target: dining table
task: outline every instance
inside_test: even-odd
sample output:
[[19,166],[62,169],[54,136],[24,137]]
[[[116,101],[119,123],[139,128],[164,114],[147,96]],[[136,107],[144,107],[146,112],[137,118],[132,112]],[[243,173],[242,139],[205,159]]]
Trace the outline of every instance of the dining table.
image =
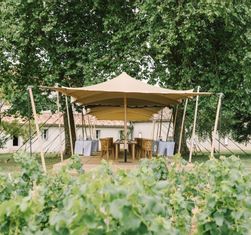
[[[114,142],[115,148],[115,159],[118,160],[120,145],[124,145],[124,140],[117,140]],[[132,151],[131,156],[132,154],[132,159],[134,162],[135,158],[135,147],[137,143],[137,141],[135,140],[127,140],[127,145],[130,146],[131,146]]]

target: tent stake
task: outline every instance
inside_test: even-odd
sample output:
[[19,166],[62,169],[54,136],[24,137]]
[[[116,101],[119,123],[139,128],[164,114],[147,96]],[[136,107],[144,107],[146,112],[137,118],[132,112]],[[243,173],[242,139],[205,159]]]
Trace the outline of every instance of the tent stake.
[[178,154],[180,154],[181,148],[182,137],[183,135],[184,124],[186,113],[187,106],[188,100],[187,98],[185,101],[185,104],[183,114],[181,126],[179,140],[178,150]]
[[127,102],[126,95],[124,95],[124,161],[127,162]]
[[[193,149],[195,134],[196,125],[197,119],[198,107],[199,95],[197,95],[196,98],[196,103],[194,117],[193,127],[192,131],[191,142],[190,146],[189,159],[190,164],[192,160]],[[200,89],[200,88],[198,85],[197,92],[198,94]]]
[[211,152],[210,157],[212,158],[214,157],[214,153],[215,145],[216,135],[218,124],[219,117],[221,105],[223,94],[224,93],[220,93],[219,96],[217,108],[215,121],[214,128],[212,135],[212,141]]
[[43,149],[43,142],[41,136],[41,134],[39,128],[37,116],[35,104],[33,94],[31,85],[30,87],[29,85],[28,89],[30,97],[32,109],[33,110],[33,114],[36,128],[37,136],[38,139],[40,143],[41,151],[40,149],[41,159],[42,165],[44,173],[46,173],[47,170],[46,169],[44,154]]
[[70,121],[69,107],[68,102],[68,98],[69,97],[65,96],[66,105],[67,117],[68,125],[69,133],[70,141],[71,151],[71,155],[75,154],[74,153],[73,148],[72,131]]

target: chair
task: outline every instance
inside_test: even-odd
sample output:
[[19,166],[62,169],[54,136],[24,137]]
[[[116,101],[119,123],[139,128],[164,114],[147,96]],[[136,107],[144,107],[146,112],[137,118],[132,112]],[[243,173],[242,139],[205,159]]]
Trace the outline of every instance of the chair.
[[101,158],[105,155],[106,155],[106,159],[108,160],[111,153],[112,156],[114,156],[113,140],[113,138],[102,138],[100,139],[101,145]]
[[136,158],[137,156],[140,160],[142,153],[142,140],[144,139],[140,138],[135,138],[135,140],[137,143],[135,147],[137,148],[135,148],[136,152]]
[[152,150],[153,146],[152,148],[153,144],[153,140],[149,139],[142,139],[142,152],[144,157],[149,157],[151,160],[152,156],[152,154],[153,148]]

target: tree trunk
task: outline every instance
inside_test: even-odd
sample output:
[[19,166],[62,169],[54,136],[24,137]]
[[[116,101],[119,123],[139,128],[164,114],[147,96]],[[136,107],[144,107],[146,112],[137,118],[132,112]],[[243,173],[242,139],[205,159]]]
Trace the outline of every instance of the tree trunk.
[[[176,121],[176,124],[174,136],[174,140],[176,144],[175,145],[175,153],[179,152],[178,151],[179,140],[180,136],[181,126],[183,114],[183,109],[178,109]],[[183,135],[182,133],[181,150],[181,156],[188,156],[189,152],[189,150],[186,143],[186,138],[185,125],[184,123]]]
[[[64,119],[64,123],[65,141],[65,147],[64,156],[66,157],[70,157],[71,155],[71,148],[70,137],[70,133],[68,124],[68,120],[66,106],[65,109],[63,117]],[[74,150],[76,138],[75,126],[72,107],[73,106],[69,105],[69,109],[70,123],[72,136],[73,146],[73,150]]]

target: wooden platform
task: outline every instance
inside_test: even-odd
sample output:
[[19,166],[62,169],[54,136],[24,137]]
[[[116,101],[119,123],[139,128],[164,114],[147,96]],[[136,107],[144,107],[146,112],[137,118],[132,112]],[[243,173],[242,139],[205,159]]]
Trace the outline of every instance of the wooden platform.
[[[110,164],[113,170],[115,170],[115,171],[119,169],[130,170],[136,168],[139,162],[139,160],[137,159],[133,161],[130,157],[126,163],[125,163],[123,158],[121,156],[117,161],[112,158],[111,157],[108,161]],[[100,166],[102,160],[106,160],[106,158],[101,158],[100,155],[96,155],[96,156],[85,157],[81,156],[81,162],[83,163],[83,167],[85,171],[89,171],[94,169],[99,166]],[[53,171],[58,171],[69,162],[69,159],[63,161],[53,165]]]

